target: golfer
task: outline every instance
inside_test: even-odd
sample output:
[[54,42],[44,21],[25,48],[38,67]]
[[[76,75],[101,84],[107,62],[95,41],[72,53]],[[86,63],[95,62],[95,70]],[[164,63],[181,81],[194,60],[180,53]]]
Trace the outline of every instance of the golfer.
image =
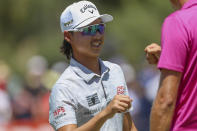
[[80,2],[74,3],[66,8],[61,15],[60,21],[61,29],[64,35],[64,41],[61,50],[71,62],[69,66],[60,77],[52,89],[49,102],[50,102],[49,121],[55,130],[62,131],[133,131],[137,131],[129,113],[131,106],[132,99],[129,97],[127,87],[123,73],[120,66],[106,61],[102,61],[99,57],[104,41],[104,35],[106,23],[113,20],[113,16],[105,14],[100,15],[95,5],[88,1],[78,1]]

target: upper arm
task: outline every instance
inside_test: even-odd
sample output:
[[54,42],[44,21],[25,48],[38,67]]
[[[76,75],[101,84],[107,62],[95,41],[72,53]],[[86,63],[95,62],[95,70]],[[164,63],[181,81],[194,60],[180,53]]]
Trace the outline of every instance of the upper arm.
[[177,94],[179,85],[182,75],[182,73],[181,72],[171,71],[173,70],[162,69],[161,72],[160,85],[157,97],[159,103],[166,103],[171,104],[176,101]]
[[76,102],[75,104],[74,99],[70,92],[67,91],[65,85],[55,85],[55,86],[52,90],[51,95],[50,93],[49,106],[49,121],[51,125],[52,125],[55,130],[57,130],[62,127],[68,125],[73,124],[77,124],[76,119],[75,111],[76,109]]
[[161,54],[158,65],[158,68],[162,69],[163,68],[170,70],[178,71],[179,72],[183,72],[186,64],[187,62],[187,56],[190,48],[189,45],[190,38],[188,34],[188,30],[184,25],[184,24],[180,18],[176,15],[172,15],[166,19],[163,25],[162,32],[161,44],[162,46]]

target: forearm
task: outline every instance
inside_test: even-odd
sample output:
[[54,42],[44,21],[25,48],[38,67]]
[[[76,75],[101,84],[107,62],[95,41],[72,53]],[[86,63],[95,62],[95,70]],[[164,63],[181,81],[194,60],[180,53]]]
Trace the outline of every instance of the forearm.
[[128,112],[124,114],[124,118],[123,127],[123,131],[137,131],[137,128],[136,128],[131,116],[129,113],[130,112]]
[[163,69],[161,72],[161,76],[160,87],[159,89],[155,100],[151,111],[150,124],[150,131],[169,131],[171,126],[172,121],[176,103],[178,89],[181,77],[181,73],[173,71]]
[[159,102],[155,101],[155,103],[152,108],[150,120],[150,131],[169,131],[171,126],[174,110],[175,106],[175,102],[169,105],[162,105],[157,103]]
[[138,131],[133,121],[132,122],[132,123],[130,131]]
[[60,131],[99,131],[102,126],[109,117],[108,116],[106,113],[105,109],[91,119],[86,123],[83,125],[79,127],[78,128],[76,124],[72,124],[64,126],[57,130]]
[[85,124],[75,129],[74,131],[99,131],[102,126],[106,121],[108,118],[107,114],[106,113],[104,109],[103,111],[102,111],[98,114],[95,116]]

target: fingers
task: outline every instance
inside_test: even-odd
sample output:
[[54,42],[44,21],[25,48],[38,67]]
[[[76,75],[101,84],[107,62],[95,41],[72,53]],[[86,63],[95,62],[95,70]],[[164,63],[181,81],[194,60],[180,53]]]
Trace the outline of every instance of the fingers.
[[117,106],[117,113],[126,112],[127,110],[127,108],[125,108],[122,106]]
[[127,104],[132,102],[132,99],[128,98],[122,98],[124,97],[120,98],[119,97],[119,101],[124,103],[128,103]]
[[129,108],[129,104],[121,102],[118,102],[116,106],[116,112],[120,113],[123,112],[127,111]]
[[117,105],[117,106],[119,110],[118,111],[124,112],[131,107],[132,98],[131,100],[130,97],[125,95],[116,95],[115,98]]
[[128,104],[132,102],[133,101],[129,96],[123,95],[115,95],[117,96],[113,97],[121,102],[127,103]]
[[127,103],[121,102],[118,104],[125,109],[127,110],[128,109],[131,107],[131,103]]
[[160,52],[161,51],[161,47],[157,44],[155,43],[153,43],[149,45],[143,50],[146,52]]
[[157,64],[160,57],[161,49],[161,48],[158,44],[154,43],[153,43],[149,45],[143,50],[146,52],[146,58],[150,65],[151,64]]
[[113,98],[118,99],[122,99],[129,100],[133,100],[131,99],[130,98],[130,97],[126,95],[117,95]]
[[113,99],[108,105],[105,109],[105,111],[108,117],[111,118],[115,113],[119,113],[127,111],[131,106],[132,99],[129,98],[131,97],[124,95],[116,95]]
[[154,55],[152,54],[146,54],[146,58],[149,64],[157,64],[159,59]]

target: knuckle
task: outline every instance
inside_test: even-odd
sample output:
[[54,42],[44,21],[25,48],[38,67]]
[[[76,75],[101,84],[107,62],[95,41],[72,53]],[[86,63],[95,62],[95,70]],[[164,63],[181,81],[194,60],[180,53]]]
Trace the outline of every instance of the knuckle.
[[118,99],[118,95],[117,94],[114,98],[114,99]]
[[118,101],[116,100],[114,100],[114,105],[116,105]]
[[128,108],[130,106],[127,104],[126,103],[125,108]]

